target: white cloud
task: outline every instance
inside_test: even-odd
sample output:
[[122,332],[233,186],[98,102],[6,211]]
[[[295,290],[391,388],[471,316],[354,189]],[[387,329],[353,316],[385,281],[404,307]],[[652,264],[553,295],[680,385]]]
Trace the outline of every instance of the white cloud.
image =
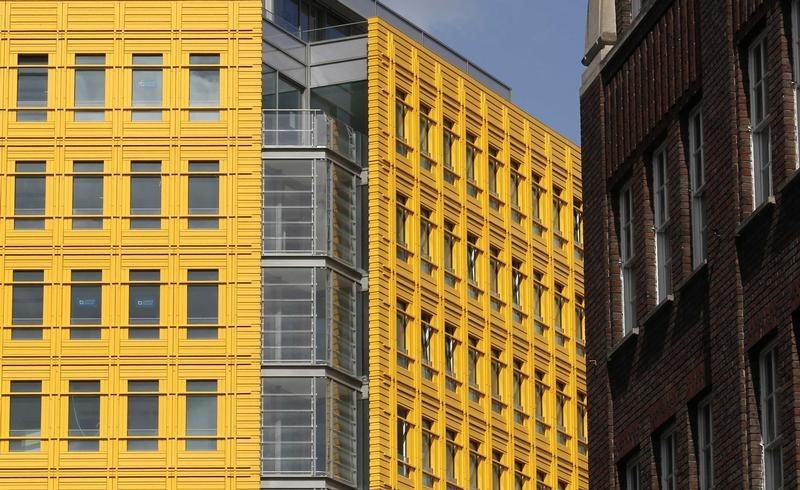
[[439,27],[448,27],[464,23],[477,13],[477,7],[480,0],[380,0],[387,6],[403,16],[421,28],[435,35],[434,28]]

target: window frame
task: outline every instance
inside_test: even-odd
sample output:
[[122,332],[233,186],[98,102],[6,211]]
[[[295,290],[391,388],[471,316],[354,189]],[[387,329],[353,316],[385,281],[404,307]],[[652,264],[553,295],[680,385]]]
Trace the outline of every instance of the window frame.
[[[779,426],[780,417],[779,376],[777,362],[777,340],[773,340],[761,349],[758,354],[759,387],[758,392],[760,415],[759,420],[762,451],[762,470],[764,490],[777,490],[783,488],[783,465],[782,436]],[[767,386],[771,382],[771,392]]]
[[634,235],[633,216],[634,212],[633,193],[631,182],[626,182],[619,191],[618,199],[619,205],[618,211],[619,215],[618,223],[619,227],[618,237],[620,257],[620,265],[622,329],[623,337],[636,331],[635,317],[636,313],[636,302],[634,266]]
[[[128,380],[126,396],[127,417],[126,424],[126,449],[130,452],[156,451],[159,445],[160,419],[161,413],[159,389],[160,385],[159,380]],[[155,428],[137,428],[133,431],[149,431],[149,434],[132,434],[131,423],[132,412],[141,412],[143,402],[149,402],[151,410],[155,406]]]
[[703,115],[702,106],[696,106],[688,115],[689,155],[689,168],[691,208],[692,250],[692,263],[694,270],[706,262],[707,246],[707,229],[708,225],[706,215],[705,190],[705,170],[703,132]]
[[[186,388],[184,396],[185,414],[184,422],[185,426],[185,451],[217,451],[220,427],[219,421],[220,403],[219,381],[211,379],[186,379],[185,384]],[[213,400],[214,404],[213,418],[206,428],[194,428],[190,427],[191,402],[205,399],[208,401]],[[204,434],[195,434],[194,431],[208,431]]]
[[669,206],[668,154],[666,144],[662,144],[653,154],[651,162],[653,215],[654,245],[656,262],[655,271],[656,303],[659,304],[668,299],[672,291],[672,278],[671,270],[672,262],[671,243],[669,229],[670,225]]
[[695,408],[695,427],[697,435],[696,439],[697,451],[697,477],[699,490],[712,490],[714,486],[713,449],[713,414],[711,408],[711,398],[709,396],[699,401]]
[[[766,32],[761,32],[749,45],[747,51],[747,61],[749,78],[748,97],[748,104],[750,120],[751,163],[753,194],[753,210],[773,196],[772,173],[772,150],[767,78],[769,74],[769,66],[767,60],[768,51],[766,44],[767,39]],[[758,64],[756,57],[757,50],[760,50],[761,63],[758,67],[761,77],[757,79],[756,65]],[[758,113],[759,105],[757,100],[761,99],[761,109],[763,113],[760,119]],[[766,144],[766,161],[762,161],[764,157],[763,151]]]

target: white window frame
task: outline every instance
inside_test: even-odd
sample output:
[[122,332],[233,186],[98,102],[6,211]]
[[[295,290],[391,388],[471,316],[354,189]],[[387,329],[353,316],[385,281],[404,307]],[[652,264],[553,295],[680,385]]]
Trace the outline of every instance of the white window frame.
[[793,84],[795,119],[795,133],[796,137],[795,142],[795,169],[800,168],[800,0],[793,0],[791,8],[791,42],[793,62]]
[[667,300],[672,289],[671,272],[671,250],[669,230],[668,165],[668,161],[666,145],[662,145],[653,155],[652,162],[652,171],[653,187],[652,196],[653,200],[656,267],[656,274],[655,278],[657,299],[657,304]]
[[711,409],[711,402],[710,398],[706,398],[698,403],[695,415],[696,419],[697,440],[698,479],[699,490],[712,490],[714,486],[713,459],[713,417]]
[[[754,209],[767,200],[773,194],[772,181],[772,168],[771,139],[768,114],[767,81],[767,60],[766,35],[762,32],[751,44],[748,49],[749,95],[751,138],[751,158],[753,178]],[[759,69],[760,78],[756,78],[756,56],[757,52],[761,57]],[[757,112],[759,99],[761,103],[761,114]],[[763,151],[766,145],[766,156]]]
[[633,199],[631,183],[626,183],[619,192],[619,228],[620,266],[621,291],[623,326],[623,337],[635,330],[635,291],[633,261]]
[[633,457],[626,463],[625,468],[625,490],[639,490],[640,486],[639,477],[639,464],[638,457]]
[[659,452],[660,456],[659,465],[660,474],[659,477],[661,490],[677,490],[676,481],[677,477],[675,468],[676,464],[675,449],[676,443],[675,439],[676,435],[675,427],[673,426],[663,431],[659,439]]
[[777,342],[773,341],[761,350],[758,357],[759,379],[759,395],[762,455],[762,464],[763,486],[764,490],[779,490],[783,488],[782,465],[782,437],[778,426],[779,414],[779,402],[777,394],[777,361],[776,356]]
[[703,133],[703,118],[702,107],[698,106],[690,112],[688,119],[689,147],[689,163],[691,210],[692,242],[692,259],[693,269],[700,266],[706,261],[707,245],[707,222],[705,204],[705,171]]

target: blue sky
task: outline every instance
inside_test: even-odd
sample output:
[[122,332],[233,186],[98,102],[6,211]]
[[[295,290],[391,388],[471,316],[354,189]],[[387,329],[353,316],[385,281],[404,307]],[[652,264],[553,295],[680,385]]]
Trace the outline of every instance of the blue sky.
[[513,102],[574,142],[580,144],[579,113],[579,96],[580,78],[583,68],[580,62],[584,45],[586,0],[381,0],[388,6],[413,22],[512,88]]

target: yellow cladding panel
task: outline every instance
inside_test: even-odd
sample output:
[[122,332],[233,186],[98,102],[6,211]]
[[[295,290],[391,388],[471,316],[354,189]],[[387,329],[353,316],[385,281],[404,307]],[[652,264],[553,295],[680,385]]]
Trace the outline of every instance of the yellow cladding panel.
[[[0,207],[0,489],[192,489],[237,490],[259,488],[260,404],[261,1],[99,0],[85,1],[7,0],[0,3]],[[157,400],[158,415],[144,433],[130,422],[132,395]],[[75,420],[70,396],[78,391],[100,410],[97,425]],[[19,422],[18,417],[21,397],[40,401],[40,418]],[[216,312],[189,318],[190,297],[210,298],[202,306],[211,306],[216,291]],[[202,405],[209,408],[202,419],[216,427],[189,427],[186,413]],[[134,319],[132,309],[148,305],[155,320]],[[218,200],[189,201],[190,190],[204,198],[218,191]],[[149,438],[144,450],[134,450],[136,436]],[[144,300],[133,292],[138,286],[150,288]],[[87,319],[75,312],[98,304]],[[82,433],[90,449],[76,451]]]
[[369,20],[369,279],[370,487],[392,489],[431,487],[444,490],[448,481],[465,488],[476,477],[479,488],[513,488],[517,481],[574,489],[587,488],[583,295],[582,209],[579,148],[378,18]]

